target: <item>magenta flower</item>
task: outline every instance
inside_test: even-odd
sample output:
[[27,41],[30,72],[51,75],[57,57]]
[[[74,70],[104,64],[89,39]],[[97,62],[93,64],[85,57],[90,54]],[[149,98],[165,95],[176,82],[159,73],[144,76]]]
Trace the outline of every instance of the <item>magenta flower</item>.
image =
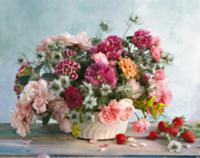
[[91,65],[87,68],[87,69],[85,73],[85,80],[90,83],[93,84],[93,85],[98,87],[102,85],[103,84],[107,84],[113,87],[113,89],[116,85],[117,81],[114,69],[107,65],[102,63],[95,63]]
[[113,35],[109,36],[102,42],[95,47],[94,46],[91,50],[91,53],[95,53],[95,54],[100,52],[105,54],[106,55],[108,59],[114,60],[119,59],[120,55],[121,56],[123,49],[123,43],[121,38],[117,36]]
[[150,36],[150,32],[143,29],[138,29],[140,30],[136,31],[132,38],[132,43],[137,47],[141,49],[151,48],[152,43],[152,39],[153,39],[151,35]]

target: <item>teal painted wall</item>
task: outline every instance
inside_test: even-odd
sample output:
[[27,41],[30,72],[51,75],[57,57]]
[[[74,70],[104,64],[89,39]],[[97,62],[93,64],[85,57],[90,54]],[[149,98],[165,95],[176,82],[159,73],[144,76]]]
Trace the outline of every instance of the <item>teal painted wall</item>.
[[[199,119],[200,110],[199,105],[200,99],[199,95],[200,91],[200,43],[200,0],[0,0],[0,110],[0,122],[8,122],[11,112],[15,107],[16,97],[12,90],[15,73],[17,70],[17,57],[23,53],[33,58],[35,45],[45,36],[58,34],[66,31],[75,34],[81,31],[86,31],[91,36],[95,34],[97,30],[97,26],[100,20],[105,20],[109,21],[113,28],[111,33],[122,35],[129,15],[134,12],[142,17],[143,24],[139,26],[150,30],[156,35],[161,36],[163,48],[171,52],[176,59],[174,65],[168,69],[168,75],[170,82],[170,86],[173,92],[174,100],[171,107],[166,111],[169,116],[185,114],[189,119]],[[138,26],[132,29],[138,28]]]

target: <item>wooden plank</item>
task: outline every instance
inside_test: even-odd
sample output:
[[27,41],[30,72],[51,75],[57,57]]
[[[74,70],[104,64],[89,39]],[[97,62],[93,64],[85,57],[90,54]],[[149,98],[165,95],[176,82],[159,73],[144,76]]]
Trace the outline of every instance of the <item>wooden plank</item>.
[[[7,124],[0,124],[0,157],[34,157],[40,153],[46,153],[53,157],[59,156],[60,157],[86,157],[90,156],[97,157],[101,157],[99,156],[106,157],[110,156],[113,157],[126,157],[130,156],[143,157],[148,155],[152,157],[161,156],[159,157],[168,156],[188,156],[193,157],[200,156],[200,139],[197,140],[195,144],[194,143],[190,149],[183,149],[183,152],[175,154],[168,152],[166,148],[166,143],[164,140],[160,139],[153,141],[140,137],[137,142],[144,142],[148,145],[146,147],[142,147],[134,148],[128,145],[117,145],[114,140],[103,141],[99,141],[95,144],[90,144],[88,141],[74,138],[71,135],[60,132],[58,126],[54,124],[50,125],[46,128],[41,128],[41,125],[36,125],[31,128],[31,133],[27,138],[23,139],[16,135],[14,130]],[[99,146],[103,144],[108,144],[107,151],[101,152]],[[33,143],[29,144],[24,144],[24,140],[31,139]],[[129,128],[128,134],[130,137],[132,133]]]

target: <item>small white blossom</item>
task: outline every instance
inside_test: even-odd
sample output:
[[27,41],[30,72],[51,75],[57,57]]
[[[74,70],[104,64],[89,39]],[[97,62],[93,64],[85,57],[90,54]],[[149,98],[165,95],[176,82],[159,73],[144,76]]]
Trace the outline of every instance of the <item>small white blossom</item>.
[[80,116],[79,112],[75,110],[71,110],[69,114],[69,117],[72,122],[76,123],[80,123]]
[[38,53],[37,56],[37,60],[39,63],[43,63],[46,59],[46,54],[42,52],[40,53]]
[[63,90],[61,83],[59,80],[54,80],[51,84],[50,82],[49,88],[51,93],[57,96],[61,95],[60,94]]
[[84,93],[86,94],[84,95],[91,95],[89,96],[93,95],[93,89],[92,84],[84,82],[83,81],[83,85],[81,85],[81,89],[83,92]]
[[94,122],[95,120],[95,115],[90,112],[86,112],[84,117],[86,121],[90,121]]
[[97,102],[95,97],[89,95],[87,96],[86,96],[83,102],[83,103],[86,107],[86,109],[93,109],[93,107],[97,106]]
[[170,152],[181,152],[182,148],[182,144],[179,142],[175,140],[173,140],[170,142],[169,143],[167,147]]
[[112,93],[111,86],[107,84],[102,84],[102,87],[100,89],[101,94],[104,96],[108,95],[108,94]]
[[54,63],[58,63],[59,61],[63,59],[62,53],[60,52],[52,52],[51,59],[52,57],[52,62]]
[[70,80],[69,76],[65,76],[63,75],[61,76],[60,76],[59,80],[63,88],[66,88],[70,86]]

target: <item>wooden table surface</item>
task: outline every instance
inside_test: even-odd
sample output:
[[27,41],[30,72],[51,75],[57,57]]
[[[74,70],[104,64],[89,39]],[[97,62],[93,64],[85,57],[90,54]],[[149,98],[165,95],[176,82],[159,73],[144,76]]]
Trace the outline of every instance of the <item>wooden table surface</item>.
[[[183,148],[183,152],[174,154],[167,151],[166,147],[166,143],[164,140],[160,139],[153,141],[146,139],[143,137],[138,137],[137,140],[138,143],[146,143],[148,146],[135,148],[128,145],[117,145],[114,140],[103,141],[99,141],[95,144],[92,144],[85,140],[77,139],[74,138],[70,135],[60,132],[58,126],[54,124],[50,125],[46,128],[41,127],[41,125],[34,125],[31,129],[31,133],[27,138],[23,139],[16,135],[14,130],[7,124],[0,124],[0,157],[35,157],[40,153],[46,153],[52,157],[147,157],[151,158],[158,157],[177,157],[181,156],[186,157],[200,157],[200,139],[197,139],[196,143],[191,145],[190,149]],[[107,151],[101,151],[99,146],[104,144],[108,144]],[[133,135],[129,128],[127,135]],[[33,140],[29,145],[29,140]]]

